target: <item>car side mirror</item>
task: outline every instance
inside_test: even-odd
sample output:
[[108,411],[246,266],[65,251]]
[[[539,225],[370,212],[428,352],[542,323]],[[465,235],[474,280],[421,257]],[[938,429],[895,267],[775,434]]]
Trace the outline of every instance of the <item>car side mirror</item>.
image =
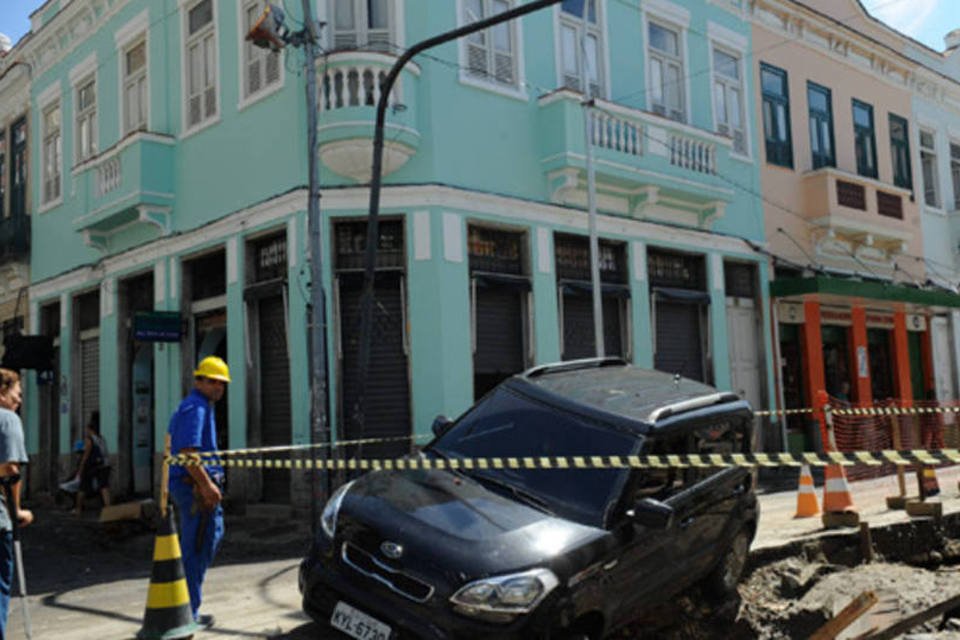
[[447,416],[439,415],[433,421],[431,429],[434,436],[439,437],[446,433],[453,423]]
[[674,509],[669,505],[652,498],[643,498],[637,502],[632,510],[627,513],[637,525],[638,524],[650,529],[660,530],[664,530],[668,529],[672,526],[674,514]]

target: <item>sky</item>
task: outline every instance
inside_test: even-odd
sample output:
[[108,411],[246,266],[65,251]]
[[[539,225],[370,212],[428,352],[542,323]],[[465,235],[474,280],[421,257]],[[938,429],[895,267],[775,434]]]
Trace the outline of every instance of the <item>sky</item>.
[[[944,47],[943,37],[949,31],[960,27],[960,0],[861,0],[866,8],[876,17],[886,22],[891,26],[925,44],[936,51],[943,51]],[[0,33],[4,33],[15,42],[29,29],[29,14],[43,4],[41,0],[0,0]]]

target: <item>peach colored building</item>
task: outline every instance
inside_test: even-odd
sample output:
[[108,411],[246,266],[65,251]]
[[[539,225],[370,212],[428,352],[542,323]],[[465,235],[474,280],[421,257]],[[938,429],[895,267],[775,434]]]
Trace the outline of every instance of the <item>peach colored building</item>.
[[[770,290],[779,345],[779,389],[786,408],[812,406],[819,389],[864,405],[892,397],[907,402],[926,397],[932,381],[929,330],[931,316],[960,305],[960,295],[927,287],[918,197],[919,173],[910,158],[916,138],[911,89],[916,63],[901,55],[903,36],[871,18],[857,0],[761,0],[751,3],[756,99],[761,118],[759,129],[763,139],[760,168],[767,238],[775,269]],[[789,425],[792,447],[814,444],[802,441],[803,421]]]

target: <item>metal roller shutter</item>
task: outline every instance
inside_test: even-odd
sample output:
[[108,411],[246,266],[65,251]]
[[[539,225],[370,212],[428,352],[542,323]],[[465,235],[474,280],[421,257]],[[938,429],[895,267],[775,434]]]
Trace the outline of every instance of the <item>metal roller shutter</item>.
[[524,369],[524,326],[522,298],[527,293],[509,288],[500,288],[495,287],[478,287],[476,291],[475,329],[476,333],[476,351],[474,355],[475,396],[480,397],[502,380]]
[[[568,360],[595,357],[595,348],[592,297],[580,294],[563,294],[563,342],[564,346],[563,359]],[[621,302],[618,298],[605,295],[602,299],[603,311],[604,337],[605,356],[622,356]]]
[[[258,307],[261,419],[261,438],[264,446],[291,445],[290,380],[284,301],[282,294],[260,300]],[[290,498],[290,470],[265,469],[263,473],[263,497],[265,502],[288,503]]]
[[[358,392],[357,367],[360,333],[360,305],[363,277],[358,274],[344,274],[339,277],[339,308],[342,354],[340,423],[345,426],[341,431],[346,439],[409,437],[411,433],[408,363],[404,339],[405,323],[401,275],[395,272],[377,273],[375,281],[375,296],[371,345],[365,396],[365,423],[362,435],[353,417]],[[374,445],[365,445],[362,450],[366,456],[390,456],[403,454],[409,451],[409,441],[402,440]]]
[[94,411],[99,411],[99,336],[80,341],[80,355],[81,381],[80,394],[81,420],[84,426]]
[[656,303],[656,342],[655,369],[673,374],[678,373],[685,377],[704,382],[703,358],[701,328],[701,307],[697,304],[659,300]]

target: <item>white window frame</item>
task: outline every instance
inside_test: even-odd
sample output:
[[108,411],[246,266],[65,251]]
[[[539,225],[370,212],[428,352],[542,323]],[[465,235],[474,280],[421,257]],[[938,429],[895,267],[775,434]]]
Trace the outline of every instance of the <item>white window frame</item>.
[[[238,31],[238,76],[240,90],[239,94],[238,111],[276,92],[285,85],[285,66],[282,52],[275,52],[267,49],[256,47],[250,42],[245,39],[251,25],[247,25],[246,16],[249,9],[255,7],[258,15],[262,14],[267,0],[243,0],[237,13]],[[255,65],[258,67],[261,80],[260,87],[256,90],[248,93],[248,83],[250,68]],[[267,82],[267,66],[270,59],[274,59],[278,69],[276,78],[271,82]]]
[[[181,82],[182,92],[181,101],[182,131],[181,138],[189,136],[219,122],[222,111],[220,88],[219,47],[218,2],[211,0],[212,15],[211,24],[203,27],[195,34],[189,34],[189,12],[205,0],[178,0],[180,6],[182,42],[181,53]],[[190,101],[192,97],[189,93],[189,48],[196,43],[205,41],[208,37],[212,37],[212,43],[214,56],[213,63],[214,79],[212,86],[204,88],[199,95],[201,102],[201,117],[196,123],[191,124],[189,120]],[[215,108],[213,113],[204,117],[205,92],[210,88],[214,91]]]
[[[41,147],[40,160],[40,205],[38,212],[43,213],[63,203],[63,107],[59,84],[55,84],[42,93],[37,100],[41,135],[40,140]],[[60,112],[60,124],[56,134],[56,144],[59,160],[56,164],[57,174],[53,176],[48,175],[48,143],[53,140],[51,134],[47,129],[46,117],[48,113],[56,109]],[[57,195],[52,198],[47,198],[46,186],[49,180],[54,177],[56,178]]]
[[[151,94],[150,85],[150,62],[149,11],[145,9],[136,16],[118,29],[114,35],[117,53],[119,86],[118,95],[118,127],[119,140],[129,134],[141,130],[150,130],[150,98]],[[144,121],[142,127],[131,128],[127,122],[126,101],[126,93],[127,85],[138,79],[142,72],[145,85],[144,114]],[[126,78],[126,54],[143,42],[146,58],[146,63],[143,71],[136,74],[137,78],[131,79]]]
[[[679,57],[681,62],[680,76],[681,80],[679,89],[682,97],[682,120],[674,120],[688,125],[691,121],[691,114],[689,76],[686,71],[686,66],[688,58],[687,33],[690,25],[690,12],[685,8],[667,0],[645,0],[642,4],[642,35],[646,60],[644,67],[647,101],[647,107],[651,112],[655,112],[652,101],[653,91],[651,68],[652,50],[649,40],[649,25],[652,21],[659,26],[676,32],[678,36]],[[668,114],[662,117],[669,118]]]
[[[514,82],[509,84],[500,81],[491,75],[479,75],[470,71],[468,61],[469,38],[461,38],[459,42],[459,80],[462,84],[486,90],[509,97],[524,101],[528,100],[525,80],[522,29],[522,19],[510,21],[503,26],[509,30],[513,51],[514,75]],[[456,6],[458,27],[467,26],[465,0],[457,0]],[[483,32],[487,39],[487,56],[488,64],[493,64],[493,58],[492,49],[489,45],[491,38],[491,28]],[[517,7],[517,0],[507,0],[510,9]],[[483,0],[485,10],[490,9],[490,0]]]
[[[148,129],[149,115],[149,51],[146,38],[138,38],[121,50],[121,115],[122,137],[134,132]],[[133,73],[128,73],[127,66],[127,57],[132,51],[142,46],[144,50],[145,61],[144,66]],[[140,94],[139,101],[142,117],[134,118],[128,108],[130,104],[129,97],[133,93]]]
[[[748,58],[748,40],[746,36],[719,25],[711,21],[707,25],[707,32],[710,43],[709,59],[711,80],[711,111],[713,115],[714,130],[719,131],[719,118],[716,110],[715,85],[717,75],[714,66],[713,50],[717,49],[736,58],[738,67],[740,97],[741,121],[743,130],[744,150],[737,150],[735,146],[731,145],[731,157],[745,161],[753,162],[752,141],[751,116],[749,112],[750,106],[748,102],[749,80],[750,76],[745,62]],[[733,79],[726,79],[732,83]]]
[[[923,203],[926,208],[938,210],[942,209],[941,189],[939,183],[939,176],[937,150],[937,130],[920,124],[918,128],[918,142],[917,147],[920,160],[919,166],[923,190]],[[925,172],[924,159],[925,154],[929,156],[932,166],[932,179],[928,182]],[[933,142],[933,146],[927,146],[923,144],[924,133],[930,135]],[[932,189],[934,204],[929,203],[927,199],[928,190]]]
[[404,8],[395,0],[387,0],[388,21],[386,41],[383,51],[379,48],[370,49],[370,31],[367,25],[368,21],[366,8],[367,0],[352,0],[354,5],[355,33],[355,44],[351,46],[337,46],[336,42],[337,36],[335,16],[335,6],[338,0],[326,0],[322,2],[327,16],[326,20],[328,27],[324,30],[328,32],[327,48],[331,51],[355,50],[374,51],[395,55],[399,55],[402,51],[389,45],[394,44],[402,48],[403,44],[398,37],[400,20],[399,20]]
[[[74,110],[74,164],[80,164],[94,157],[97,153],[97,82],[96,73],[85,77],[73,85],[72,89]],[[89,88],[92,90],[92,103],[84,108],[80,106],[81,92]],[[86,147],[84,147],[82,135],[86,127],[88,137]]]
[[[953,191],[953,207],[955,211],[960,211],[960,139],[950,137],[948,141],[949,157],[951,184]],[[954,154],[955,149],[957,155]]]
[[[390,40],[397,45],[398,50],[393,52],[397,56],[405,47],[405,6],[406,0],[390,0],[391,14]],[[317,13],[318,21],[325,23],[330,26],[321,30],[320,37],[320,44],[326,51],[335,51],[334,41],[335,31],[333,27],[334,21],[333,0],[318,0],[317,5]]]
[[[583,75],[582,65],[584,61],[581,43],[583,25],[583,20],[573,18],[570,14],[563,11],[561,6],[557,6],[554,11],[555,21],[555,46],[556,56],[557,86],[568,87],[564,71],[564,57],[563,30],[565,26],[573,28],[576,33],[576,56],[578,71],[578,86]],[[596,0],[597,22],[587,26],[587,33],[594,36],[598,41],[597,62],[597,79],[598,89],[592,93],[595,98],[610,99],[610,84],[608,71],[610,67],[606,33],[607,33],[605,3],[601,0]],[[583,92],[583,87],[570,87],[571,90],[577,90]]]

